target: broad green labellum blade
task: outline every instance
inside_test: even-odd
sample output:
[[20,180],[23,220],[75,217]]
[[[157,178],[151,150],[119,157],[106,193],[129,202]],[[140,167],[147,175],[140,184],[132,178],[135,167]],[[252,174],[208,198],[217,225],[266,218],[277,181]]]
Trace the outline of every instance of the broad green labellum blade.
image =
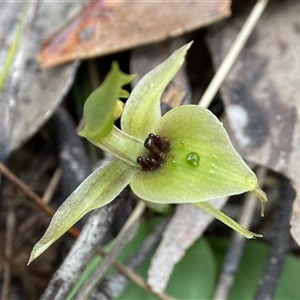
[[92,210],[103,206],[111,202],[123,189],[129,182],[134,171],[134,168],[118,159],[115,159],[106,165],[99,168],[88,177],[65,201],[59,208],[53,217],[49,226],[43,237],[38,242],[33,249],[30,256],[29,263],[35,259],[47,249],[71,227],[87,213]]
[[[233,147],[225,130],[217,118],[207,109],[193,105],[188,105],[175,108],[164,115],[158,123],[154,133],[167,138],[171,144],[168,152],[162,166],[153,171],[146,171],[140,170],[135,173],[131,182],[131,187],[136,194],[143,199],[154,202],[167,203],[199,202],[208,200],[213,198],[237,194],[253,190],[260,190],[258,186],[257,179],[255,175],[238,154]],[[266,201],[262,194],[262,202]]]
[[122,86],[129,83],[134,79],[135,75],[128,75],[120,71],[117,63],[113,62],[111,71],[110,71],[102,85],[91,93],[84,105],[84,128],[79,133],[80,136],[88,138],[90,140],[99,140],[108,134],[111,129],[112,129],[114,121],[114,116],[118,99],[129,96],[128,92],[122,90]]
[[187,51],[193,42],[190,43],[182,47],[176,51],[166,60],[144,76],[135,87],[132,92],[126,103],[121,120],[121,126],[123,131],[131,135],[144,140],[146,135],[154,130],[156,123],[161,118],[160,103],[160,98],[163,91],[167,85],[172,79],[183,63]]

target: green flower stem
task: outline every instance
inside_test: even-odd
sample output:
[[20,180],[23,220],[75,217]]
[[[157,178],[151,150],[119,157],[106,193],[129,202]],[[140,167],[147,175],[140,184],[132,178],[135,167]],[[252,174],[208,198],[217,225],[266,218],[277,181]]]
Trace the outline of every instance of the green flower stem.
[[210,214],[231,228],[238,232],[245,237],[248,238],[262,237],[262,235],[251,232],[244,228],[235,221],[207,202],[199,202],[197,203],[192,203],[195,205],[206,212]]
[[99,141],[93,140],[88,140],[92,143],[103,150],[109,153],[125,162],[134,167],[140,168],[139,164],[137,164],[136,159],[139,156],[143,156],[147,152],[143,145],[145,141],[138,140],[137,138],[133,137],[118,129],[117,127],[113,126],[112,130],[103,138]]
[[250,192],[253,194],[260,200],[261,204],[261,214],[262,218],[264,216],[265,204],[267,202],[267,198],[265,192],[258,187],[255,187],[257,188],[251,190]]

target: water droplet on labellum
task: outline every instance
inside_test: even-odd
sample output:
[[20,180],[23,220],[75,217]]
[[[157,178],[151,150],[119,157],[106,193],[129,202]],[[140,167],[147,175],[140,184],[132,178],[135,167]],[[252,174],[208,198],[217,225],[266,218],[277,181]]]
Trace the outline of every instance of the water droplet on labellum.
[[186,160],[189,165],[193,167],[197,167],[199,166],[200,158],[199,154],[195,152],[191,152],[186,156]]

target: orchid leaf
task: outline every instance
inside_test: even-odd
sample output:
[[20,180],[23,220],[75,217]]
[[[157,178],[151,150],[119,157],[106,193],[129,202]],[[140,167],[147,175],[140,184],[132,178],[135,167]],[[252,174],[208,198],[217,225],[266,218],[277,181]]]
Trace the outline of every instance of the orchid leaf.
[[53,217],[49,226],[43,237],[38,242],[33,249],[30,256],[29,263],[38,257],[79,220],[87,213],[92,210],[103,206],[111,202],[124,188],[129,182],[134,171],[134,168],[118,159],[115,159],[106,165],[99,168],[88,177],[65,201],[58,209]]
[[112,129],[114,121],[114,116],[116,109],[118,99],[121,98],[128,97],[129,93],[121,88],[124,85],[130,83],[134,79],[135,75],[128,75],[120,71],[117,63],[113,62],[111,70],[104,81],[102,85],[92,92],[86,101],[84,107],[84,120],[85,124],[83,129],[79,133],[80,136],[88,138],[90,140],[99,140],[108,134],[111,129]]
[[155,133],[168,139],[171,144],[165,158],[164,162],[162,166],[152,171],[139,170],[134,175],[131,182],[131,189],[140,197],[148,201],[163,203],[172,203],[197,202],[206,201],[213,198],[238,194],[248,191],[257,190],[261,191],[261,202],[265,202],[264,193],[259,189],[257,179],[255,175],[242,159],[233,147],[223,126],[215,116],[207,109],[195,105],[179,106],[170,111],[161,118],[156,126]]
[[192,41],[177,50],[166,60],[144,76],[135,87],[132,92],[126,103],[121,121],[121,126],[123,131],[131,135],[144,140],[147,135],[154,130],[156,124],[161,117],[160,102],[160,98],[163,91],[168,84],[172,79],[183,63],[187,50],[191,47]]

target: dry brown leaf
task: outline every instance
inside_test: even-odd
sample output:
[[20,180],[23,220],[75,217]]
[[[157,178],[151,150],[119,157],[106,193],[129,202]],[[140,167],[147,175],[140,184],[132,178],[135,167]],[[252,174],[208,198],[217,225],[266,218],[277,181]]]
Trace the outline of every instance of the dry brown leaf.
[[[22,143],[32,136],[49,117],[60,102],[70,86],[76,70],[76,65],[71,64],[45,71],[40,69],[36,57],[45,36],[69,16],[74,13],[83,4],[79,2],[70,3],[44,2],[41,1],[38,5],[37,13],[32,23],[30,33],[30,37],[26,41],[26,45],[21,45],[20,50],[24,52],[23,58],[24,68],[19,70],[18,82],[14,83],[17,88],[11,91],[12,76],[11,72],[0,95],[0,107],[1,143],[9,143],[9,148],[15,149]],[[10,45],[13,40],[19,19],[26,6],[26,2],[2,2],[1,7],[0,30],[0,65],[3,65],[8,53]],[[9,113],[1,107],[8,108],[9,104],[8,101],[12,92],[15,99],[15,104]],[[2,140],[4,136],[10,136],[6,141]],[[5,123],[7,118],[11,124],[9,126]],[[10,69],[13,70],[14,66]]]
[[[291,223],[291,233],[300,246],[300,124],[299,120],[300,110],[300,60],[299,56],[300,50],[300,23],[299,19],[300,1],[271,1],[248,41],[238,60],[226,80],[221,90],[226,106],[226,110],[230,125],[236,142],[236,146],[245,158],[257,164],[265,166],[290,178],[297,192]],[[238,14],[209,35],[208,41],[216,66],[220,65],[250,11],[250,7],[243,13]]]
[[168,38],[177,36],[182,34],[207,25],[230,15],[230,0],[208,1],[179,1],[175,0],[158,2],[156,1],[107,1],[100,0],[92,2],[67,26],[45,44],[39,55],[39,60],[42,67],[47,68],[66,62],[81,58],[86,58],[98,56],[146,44],[164,40]]
[[[165,290],[170,276],[177,262],[181,260],[188,248],[198,239],[213,220],[215,219],[210,215],[191,204],[176,205],[176,211],[164,232],[162,240],[151,262],[151,265],[148,271],[148,279],[147,281],[150,287],[156,292],[161,292]],[[225,198],[214,199],[209,202],[220,210],[227,201],[227,197]]]

